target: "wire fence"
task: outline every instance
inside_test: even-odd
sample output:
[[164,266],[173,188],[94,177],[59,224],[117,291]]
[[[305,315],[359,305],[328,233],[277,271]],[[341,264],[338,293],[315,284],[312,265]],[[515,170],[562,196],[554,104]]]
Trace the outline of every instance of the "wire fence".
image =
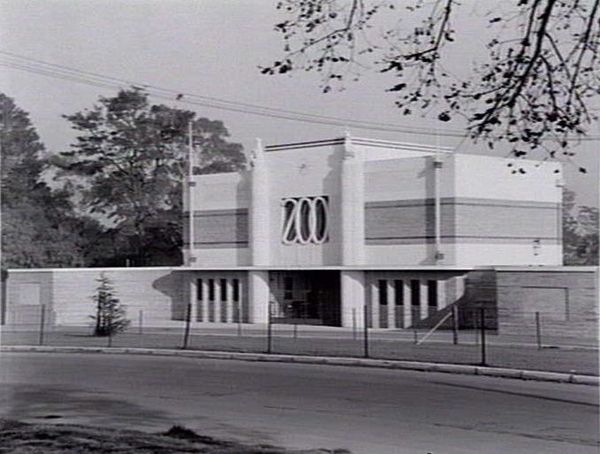
[[[339,328],[293,323],[281,324],[269,316],[268,323],[260,325],[240,323],[227,324],[199,323],[192,320],[188,306],[184,319],[174,326],[161,328],[146,325],[142,310],[124,332],[106,336],[95,336],[93,326],[55,326],[52,314],[42,305],[34,318],[29,314],[26,321],[15,319],[1,327],[0,340],[2,345],[25,345],[175,349],[366,358],[478,365],[598,375],[598,341],[592,337],[583,337],[576,330],[573,336],[566,336],[560,330],[560,324],[555,315],[536,311],[513,314],[513,321],[507,327],[507,333],[502,332],[502,325],[497,329],[491,329],[490,315],[485,308],[479,308],[471,319],[473,326],[467,329],[460,329],[458,314],[454,311],[449,312],[433,326],[420,328],[392,329],[373,329],[363,323],[354,322],[352,328]],[[369,320],[366,306],[361,317],[354,317],[355,320]]]

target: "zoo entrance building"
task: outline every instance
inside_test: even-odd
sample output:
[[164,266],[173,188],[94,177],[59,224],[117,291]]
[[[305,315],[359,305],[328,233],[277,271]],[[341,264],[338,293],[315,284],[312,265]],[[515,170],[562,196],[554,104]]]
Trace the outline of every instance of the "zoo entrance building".
[[556,335],[576,335],[597,338],[598,308],[598,267],[562,267],[562,228],[560,164],[551,162],[518,161],[527,173],[515,175],[504,158],[456,153],[444,148],[345,136],[337,139],[267,146],[257,143],[248,171],[193,176],[186,186],[183,267],[10,270],[8,279],[6,323],[27,323],[43,304],[52,312],[51,323],[60,326],[89,324],[96,279],[102,271],[111,279],[131,319],[143,310],[145,326],[180,326],[189,307],[193,324],[264,323],[271,321],[348,327],[363,326],[365,312],[369,327],[395,329],[435,325],[454,305],[459,308],[461,327],[471,327],[477,307],[487,307],[487,324],[503,333],[531,332],[536,310],[545,316],[545,330]]

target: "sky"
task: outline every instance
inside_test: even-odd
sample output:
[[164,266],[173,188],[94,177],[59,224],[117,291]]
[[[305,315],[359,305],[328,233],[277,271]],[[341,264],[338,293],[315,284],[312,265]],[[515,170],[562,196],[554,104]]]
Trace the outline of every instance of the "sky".
[[[366,71],[359,82],[348,82],[343,90],[323,94],[319,88],[319,77],[302,71],[283,76],[266,76],[259,73],[258,65],[266,65],[281,57],[282,43],[273,26],[281,17],[275,8],[276,0],[0,0],[0,50],[29,58],[175,91],[298,112],[401,126],[406,132],[419,128],[433,128],[439,135],[348,128],[354,136],[457,147],[460,152],[505,154],[502,150],[491,152],[483,145],[444,136],[447,130],[459,130],[462,125],[413,116],[404,118],[395,106],[393,96],[386,91],[394,82],[387,76]],[[68,122],[60,116],[91,107],[100,96],[114,96],[118,88],[92,86],[70,80],[63,80],[2,66],[8,57],[0,55],[0,90],[15,100],[17,105],[28,112],[49,153],[67,150],[75,135]],[[231,133],[231,140],[242,143],[246,152],[251,150],[257,137],[269,144],[322,139],[341,136],[346,129],[341,121],[339,125],[323,125],[255,115],[190,104],[176,100],[174,95],[172,99],[151,99],[155,102],[196,111],[199,116],[222,120]],[[503,3],[490,0],[464,0],[455,26],[458,32],[467,37],[461,47],[453,50],[453,59],[459,67],[469,67],[474,56],[483,55],[483,36],[487,32],[477,24],[486,23],[485,14]],[[576,147],[575,164],[564,164],[566,185],[576,191],[578,204],[598,206],[599,152],[600,141],[587,141]],[[581,165],[589,172],[583,175],[576,170]],[[591,134],[600,134],[597,127]]]

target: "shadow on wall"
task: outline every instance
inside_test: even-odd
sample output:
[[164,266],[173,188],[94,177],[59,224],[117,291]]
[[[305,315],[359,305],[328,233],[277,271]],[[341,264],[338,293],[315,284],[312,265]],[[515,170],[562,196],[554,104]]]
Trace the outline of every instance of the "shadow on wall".
[[186,305],[183,292],[184,273],[169,272],[170,273],[157,279],[152,283],[152,287],[166,296],[170,299],[170,320],[185,320]]
[[240,172],[241,178],[236,187],[238,204],[243,206],[243,201],[248,200],[246,204],[250,207],[247,211],[245,216],[236,216],[236,238],[240,241],[245,242],[239,246],[242,246],[236,248],[236,263],[238,264],[249,263],[248,258],[245,254],[245,252],[250,245],[250,230],[250,215],[251,203],[248,199],[250,198],[251,182],[251,175],[249,171],[245,170],[245,171]]
[[[484,309],[484,321],[486,330],[498,331],[498,314],[496,278],[494,272],[484,271],[471,271],[466,277],[464,294],[457,300],[438,311],[434,312],[424,319],[417,321],[414,326],[418,328],[430,328],[434,326],[444,318],[451,311],[453,306],[457,307],[458,323],[458,329],[479,329],[481,324],[481,309]],[[442,329],[452,329],[453,322],[451,315],[440,327]]]
[[334,232],[341,232],[342,228],[341,209],[341,193],[339,188],[341,188],[341,169],[343,162],[344,145],[340,145],[328,158],[327,163],[329,170],[323,179],[323,194],[313,194],[316,195],[329,195],[329,214],[327,222],[329,223],[329,240],[321,249],[321,263],[324,265],[334,265],[340,263],[342,259],[341,254],[341,245],[339,242],[340,235]]
[[422,171],[418,173],[418,178],[425,178],[425,195],[424,218],[425,224],[422,229],[425,232],[426,258],[418,264],[425,265],[436,264],[435,225],[436,225],[435,212],[435,180],[433,168],[434,168],[434,158],[427,156],[424,160],[424,167]]

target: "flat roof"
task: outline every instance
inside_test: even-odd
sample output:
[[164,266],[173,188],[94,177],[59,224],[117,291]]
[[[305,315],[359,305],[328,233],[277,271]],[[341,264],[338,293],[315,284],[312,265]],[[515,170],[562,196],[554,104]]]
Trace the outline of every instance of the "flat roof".
[[[425,144],[421,144],[406,142],[400,142],[366,138],[354,137],[350,137],[351,144],[392,149],[426,152],[430,153],[437,152],[449,153],[453,152],[453,148],[449,147]],[[310,148],[337,145],[343,145],[346,140],[345,136],[336,138],[289,143],[268,145],[264,147],[266,152],[294,149]]]
[[515,266],[510,265],[502,266],[466,266],[444,265],[418,265],[414,266],[400,265],[346,266],[331,265],[327,266],[209,266],[183,266],[131,267],[65,268],[18,268],[8,269],[8,273],[63,272],[86,271],[173,271],[177,272],[196,271],[314,271],[322,270],[343,271],[493,271],[517,271],[532,272],[536,271],[557,272],[598,272],[599,266],[547,266],[543,265]]

